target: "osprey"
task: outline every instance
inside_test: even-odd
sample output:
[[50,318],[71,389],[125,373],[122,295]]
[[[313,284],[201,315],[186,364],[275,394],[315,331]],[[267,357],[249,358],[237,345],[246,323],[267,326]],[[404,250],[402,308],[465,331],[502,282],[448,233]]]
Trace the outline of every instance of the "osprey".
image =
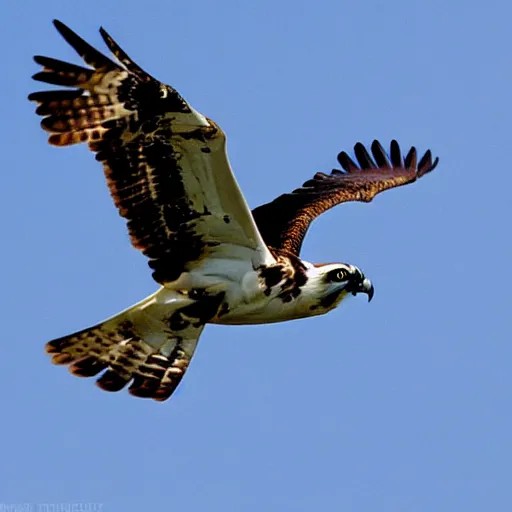
[[103,390],[118,391],[128,385],[130,394],[162,401],[169,398],[186,372],[205,324],[255,324],[277,322],[324,314],[338,306],[350,294],[366,293],[370,301],[375,289],[359,268],[347,263],[312,264],[299,258],[302,242],[311,222],[326,210],[346,201],[371,201],[378,192],[410,183],[436,168],[429,149],[418,162],[414,146],[403,159],[397,141],[391,141],[389,157],[377,140],[371,146],[371,155],[360,142],[354,148],[356,162],[343,151],[337,157],[342,170],[334,169],[330,174],[318,173],[297,189],[251,211],[238,186],[227,157],[225,134],[215,122],[193,109],[175,89],[156,80],[133,62],[103,28],[100,32],[117,63],[97,51],[61,22],[54,21],[55,27],[90,67],[82,67],[48,57],[37,56],[33,59],[44,68],[33,79],[69,89],[35,92],[28,97],[39,104],[35,113],[43,116],[42,127],[50,133],[49,142],[59,147],[85,142],[103,165],[110,192],[121,216],[126,219],[132,244],[147,256],[160,290],[126,310],[94,326],[47,343],[46,349],[55,364],[67,365],[73,374],[87,378],[101,374],[96,382]]

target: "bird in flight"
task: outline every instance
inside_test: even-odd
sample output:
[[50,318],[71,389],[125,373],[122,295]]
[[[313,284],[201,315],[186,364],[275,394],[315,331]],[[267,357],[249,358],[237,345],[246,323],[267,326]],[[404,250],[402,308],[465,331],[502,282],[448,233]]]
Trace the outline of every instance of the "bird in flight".
[[96,378],[99,388],[116,392],[127,386],[131,395],[163,401],[170,397],[186,372],[206,323],[233,325],[273,323],[324,314],[336,308],[347,296],[365,293],[371,301],[375,288],[358,267],[347,263],[312,264],[300,258],[301,244],[312,221],[328,209],[348,201],[370,202],[377,193],[413,182],[436,168],[429,149],[419,160],[413,146],[403,158],[398,142],[392,141],[388,155],[378,141],[374,141],[369,151],[359,142],[354,147],[355,161],[344,151],[338,155],[339,168],[329,174],[317,173],[300,187],[250,211],[227,159],[225,134],[215,122],[195,110],[173,87],[159,82],[134,63],[103,28],[100,33],[116,60],[104,56],[57,19],[53,24],[89,67],[84,67],[43,56],[33,57],[42,68],[33,79],[65,88],[32,93],[28,98],[38,104],[36,113],[43,117],[41,126],[50,133],[49,143],[59,147],[85,142],[103,165],[106,180],[119,214],[126,219],[132,244],[148,258],[153,277],[161,287],[153,294],[120,313],[86,329],[46,343],[46,349],[55,364],[68,366],[73,375]]

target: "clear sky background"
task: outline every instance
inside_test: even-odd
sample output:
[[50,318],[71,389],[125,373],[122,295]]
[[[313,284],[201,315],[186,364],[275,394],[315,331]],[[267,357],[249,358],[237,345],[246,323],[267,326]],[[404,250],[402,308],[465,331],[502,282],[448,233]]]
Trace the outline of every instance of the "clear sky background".
[[[512,511],[511,288],[511,169],[512,66],[511,5],[507,0],[353,1],[216,1],[162,2],[108,1],[66,2],[11,2],[2,8],[0,42],[3,52],[1,92],[2,198],[0,212],[3,246],[0,256],[2,316],[1,342],[0,503],[103,503],[103,511],[325,511],[378,512]],[[57,17],[103,51],[97,30],[102,24],[138,63],[158,78],[177,87],[193,106],[217,121],[228,134],[231,161],[250,204],[255,206],[299,185],[318,171],[331,171],[338,152],[377,138],[387,146],[392,138],[440,157],[439,169],[416,184],[387,192],[370,204],[343,205],[314,222],[302,254],[309,261],[347,261],[360,266],[376,285],[372,304],[358,296],[327,316],[267,326],[207,327],[188,373],[172,400],[160,403],[99,391],[90,379],[78,379],[50,364],[42,346],[48,340],[88,326],[130,305],[156,289],[143,256],[131,248],[124,225],[111,203],[101,169],[86,148],[51,149],[26,96],[41,87],[29,77],[39,69],[30,59],[34,53],[80,62],[50,23]]]

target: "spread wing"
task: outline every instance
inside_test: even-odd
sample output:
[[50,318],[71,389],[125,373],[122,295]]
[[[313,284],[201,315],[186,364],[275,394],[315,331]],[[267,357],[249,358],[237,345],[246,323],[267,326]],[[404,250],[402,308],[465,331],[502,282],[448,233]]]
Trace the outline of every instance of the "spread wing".
[[304,237],[312,221],[324,212],[339,204],[350,201],[370,202],[375,195],[385,190],[411,183],[434,169],[439,161],[437,157],[433,163],[429,149],[417,163],[417,151],[413,146],[403,160],[398,143],[392,140],[389,157],[377,140],[373,142],[371,148],[373,158],[361,143],[355,144],[354,151],[358,164],[352,160],[346,152],[341,152],[337,158],[343,170],[334,169],[330,174],[318,173],[299,188],[253,210],[253,215],[265,243],[269,246],[299,255]]
[[84,67],[37,55],[34,60],[44,68],[32,78],[50,84],[72,88],[32,93],[28,98],[40,104],[35,112],[44,117],[41,126],[50,133],[49,142],[57,147],[86,142],[103,165],[109,189],[121,216],[127,219],[132,244],[149,257],[155,280],[161,283],[173,281],[184,271],[189,270],[206,258],[244,247],[255,266],[274,261],[260,235],[230,167],[226,152],[226,136],[216,124],[192,108],[175,89],[156,80],[136,65],[104,30],[100,30],[102,37],[119,62],[114,62],[92,47],[62,23],[54,20],[55,27],[90,67]]

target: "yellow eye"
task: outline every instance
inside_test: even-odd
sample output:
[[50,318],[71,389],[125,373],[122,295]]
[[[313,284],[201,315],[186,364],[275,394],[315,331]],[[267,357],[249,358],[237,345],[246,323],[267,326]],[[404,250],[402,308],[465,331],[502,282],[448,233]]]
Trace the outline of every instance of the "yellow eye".
[[338,270],[335,276],[336,280],[338,281],[342,281],[346,279],[347,275],[348,274],[346,270],[342,269],[341,269],[339,270]]

